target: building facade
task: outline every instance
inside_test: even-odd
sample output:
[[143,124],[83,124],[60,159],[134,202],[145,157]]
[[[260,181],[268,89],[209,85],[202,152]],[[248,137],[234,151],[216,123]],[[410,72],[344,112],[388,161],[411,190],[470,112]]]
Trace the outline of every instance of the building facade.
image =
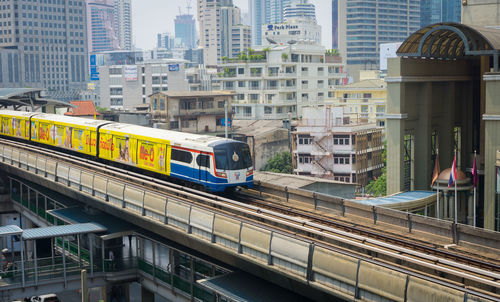
[[175,32],[176,46],[184,48],[191,49],[196,47],[196,37],[195,20],[193,15],[187,14],[180,14],[182,15],[177,15],[174,21],[175,25]]
[[226,91],[201,91],[197,92],[187,91],[178,91],[174,92],[168,91],[160,91],[149,96],[152,121],[154,127],[170,130],[193,133],[221,133],[225,131],[223,124],[223,120],[225,116],[225,103],[228,103],[228,116],[230,119],[231,105],[231,99],[234,93]]
[[301,107],[316,104],[323,104],[327,98],[333,98],[335,86],[344,84],[346,76],[343,66],[340,62],[328,63],[328,57],[325,58],[325,50],[323,46],[304,44],[296,44],[284,46],[275,45],[266,49],[256,49],[254,54],[249,55],[256,59],[240,60],[232,60],[219,65],[222,71],[220,75],[224,90],[236,90],[236,96],[233,102],[233,111],[236,119],[278,119],[287,118],[290,111],[294,117],[300,115]]
[[115,18],[114,25],[116,34],[118,38],[120,49],[125,50],[132,50],[132,25],[131,0],[114,0]]
[[128,110],[133,109],[136,105],[146,104],[148,95],[161,91],[174,90],[188,90],[188,85],[185,74],[184,67],[185,60],[175,60],[170,59],[158,61],[146,62],[133,65],[121,65],[99,66],[99,72],[100,76],[99,85],[101,107],[115,109],[123,109]]
[[383,149],[382,136],[382,130],[373,124],[351,124],[349,118],[343,115],[343,108],[321,107],[317,108],[304,108],[302,120],[298,124],[294,133],[293,155],[294,165],[294,172],[300,175],[308,175],[350,183],[357,183],[362,186],[366,186],[370,180],[380,175],[383,166],[382,153]]
[[454,22],[459,23],[461,19],[461,0],[420,0],[421,2],[420,26],[423,27],[432,24],[442,22]]
[[378,79],[371,79],[337,87],[335,91],[335,97],[326,103],[336,106],[340,106],[344,107],[344,115],[349,116],[351,121],[364,121],[380,127],[385,127],[385,117],[387,97],[387,86],[384,80]]
[[157,36],[157,48],[160,49],[172,49],[174,48],[175,40],[174,36],[167,32],[163,33],[158,33]]
[[87,76],[87,60],[88,48],[87,43],[86,4],[84,0],[74,0],[70,10],[66,1],[54,1],[50,4],[34,2],[22,2],[10,0],[1,2],[0,26],[0,87],[36,87],[45,88],[52,98],[69,99],[76,97],[78,91],[86,88]]
[[314,20],[301,18],[294,18],[296,19],[291,19],[285,23],[277,24],[263,24],[261,29],[262,33],[262,45],[267,45],[274,44],[285,45],[291,41],[301,41],[304,43],[308,43],[321,45],[321,26],[317,24]]
[[108,51],[119,49],[119,42],[115,32],[114,23],[114,0],[87,0],[87,32],[89,53]]
[[337,11],[337,16],[332,17],[332,28],[337,30],[338,36],[338,48],[346,66],[351,74],[358,70],[375,69],[379,69],[379,45],[383,43],[404,41],[409,35],[420,28],[420,0],[406,0],[398,3],[388,0],[379,0],[377,1],[333,1],[332,4],[337,6],[332,8],[332,12]]
[[249,6],[250,22],[252,34],[252,45],[262,45],[263,41],[262,36],[262,24],[269,24],[284,23],[284,8],[290,4],[290,0],[249,0]]
[[231,57],[233,53],[233,29],[235,29],[234,34],[235,38],[234,43],[237,44],[234,48],[242,50],[242,46],[250,44],[250,36],[242,43],[241,40],[245,39],[245,35],[248,31],[247,27],[241,24],[240,9],[234,6],[232,0],[211,1],[209,0],[198,0],[198,18],[200,29],[200,45],[204,50],[204,61],[206,65],[213,66],[217,65],[223,57]]
[[284,21],[286,22],[291,19],[302,18],[311,20],[316,21],[315,7],[314,4],[308,2],[308,0],[291,0],[290,4],[284,7]]

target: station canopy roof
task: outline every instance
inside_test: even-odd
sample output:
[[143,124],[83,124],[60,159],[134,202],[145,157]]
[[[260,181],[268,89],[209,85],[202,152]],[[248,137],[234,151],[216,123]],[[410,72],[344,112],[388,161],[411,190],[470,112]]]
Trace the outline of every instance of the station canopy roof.
[[95,223],[80,223],[82,224],[63,225],[29,229],[24,230],[22,234],[22,240],[32,240],[57,237],[78,235],[81,234],[92,233],[105,232],[107,229],[100,225]]
[[43,106],[50,105],[57,107],[76,107],[66,102],[52,99],[42,96],[43,89],[37,88],[0,88],[0,108],[4,107],[4,108],[12,106],[16,111],[21,107],[26,106],[31,107],[33,111]]
[[486,56],[493,55],[497,57],[500,52],[500,27],[493,27],[475,26],[449,22],[443,22],[429,25],[420,29],[414,33],[403,42],[397,51],[398,56],[410,57],[451,59],[458,58],[463,58],[469,56]]
[[22,229],[15,225],[9,225],[5,226],[1,226],[0,229],[0,237],[12,235],[17,235],[22,233],[23,231]]

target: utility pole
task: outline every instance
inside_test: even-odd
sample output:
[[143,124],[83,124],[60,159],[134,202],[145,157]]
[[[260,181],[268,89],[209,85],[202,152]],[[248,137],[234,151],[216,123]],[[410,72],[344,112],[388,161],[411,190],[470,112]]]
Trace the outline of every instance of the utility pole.
[[86,270],[82,270],[81,273],[81,301],[84,302],[88,302],[88,293],[87,278],[87,274]]
[[226,99],[224,104],[225,114],[225,138],[228,139],[228,106],[227,101]]

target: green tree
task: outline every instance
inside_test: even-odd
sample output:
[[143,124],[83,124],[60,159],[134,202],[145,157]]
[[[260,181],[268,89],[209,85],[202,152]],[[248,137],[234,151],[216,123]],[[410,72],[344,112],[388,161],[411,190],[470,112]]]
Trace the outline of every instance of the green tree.
[[292,174],[292,157],[290,152],[285,151],[285,152],[278,153],[276,154],[268,161],[263,170],[264,171],[279,173]]
[[286,61],[288,58],[288,54],[284,53],[283,52],[281,56],[283,61]]
[[386,183],[387,177],[387,170],[386,163],[387,165],[386,152],[386,143],[384,143],[384,148],[382,152],[382,159],[384,166],[382,169],[382,174],[377,178],[371,181],[370,182],[366,187],[366,192],[376,197],[381,196],[386,196],[387,194],[387,187]]

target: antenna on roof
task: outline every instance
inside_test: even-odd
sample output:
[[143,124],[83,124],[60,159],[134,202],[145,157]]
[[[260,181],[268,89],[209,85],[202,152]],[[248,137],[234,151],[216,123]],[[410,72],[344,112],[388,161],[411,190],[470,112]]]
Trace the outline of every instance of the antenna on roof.
[[187,6],[186,5],[187,11],[187,15],[190,15],[190,9],[192,8],[190,4],[191,2],[191,0],[186,0]]

